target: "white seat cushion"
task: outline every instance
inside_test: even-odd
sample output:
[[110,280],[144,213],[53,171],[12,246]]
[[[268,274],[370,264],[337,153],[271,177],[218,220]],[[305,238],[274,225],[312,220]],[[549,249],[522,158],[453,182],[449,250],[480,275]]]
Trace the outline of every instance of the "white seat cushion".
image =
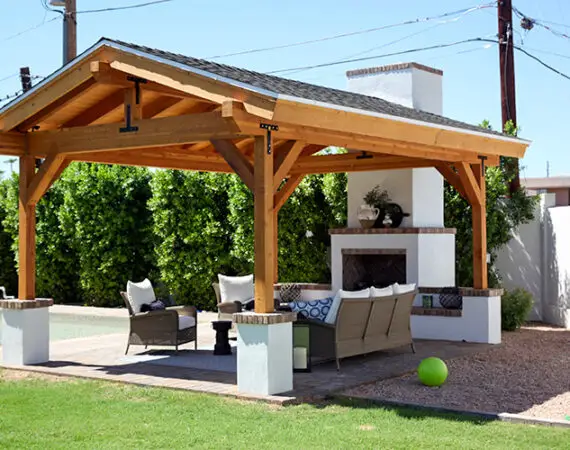
[[416,288],[416,283],[406,284],[401,285],[395,282],[392,286],[394,291],[394,294],[403,294],[411,292],[415,290]]
[[196,325],[196,321],[194,317],[188,316],[179,315],[178,319],[179,321],[178,330],[183,330],[192,327]]
[[393,286],[389,286],[384,288],[379,288],[371,287],[370,290],[370,297],[382,297],[394,295]]
[[341,299],[368,299],[370,296],[370,289],[368,288],[363,290],[357,291],[349,291],[339,290],[336,294],[334,298],[329,311],[324,321],[325,322],[330,324],[334,324],[337,316],[341,301]]
[[219,274],[218,276],[220,293],[220,299],[222,303],[238,301],[243,302],[250,300],[254,297],[254,287],[253,274],[244,276],[227,276]]
[[143,304],[150,304],[156,300],[155,294],[151,283],[149,279],[145,278],[142,282],[136,283],[128,281],[127,286],[127,296],[131,307],[134,313],[139,313]]

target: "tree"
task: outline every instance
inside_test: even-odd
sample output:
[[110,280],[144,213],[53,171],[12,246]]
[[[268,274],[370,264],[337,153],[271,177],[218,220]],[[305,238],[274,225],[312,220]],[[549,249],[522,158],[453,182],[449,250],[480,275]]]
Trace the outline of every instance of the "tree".
[[[521,188],[509,195],[509,185],[515,174],[510,158],[501,157],[501,164],[497,167],[489,167],[486,171],[487,241],[488,252],[491,256],[491,262],[488,266],[489,272],[489,286],[500,286],[500,279],[493,266],[499,248],[508,243],[517,227],[532,220],[537,198],[527,196],[525,190]],[[445,182],[445,226],[457,229],[456,240],[456,283],[460,286],[472,286],[473,280],[471,207],[466,200],[461,197],[453,187]],[[510,122],[505,125],[505,132],[516,137],[517,131]],[[480,125],[485,128],[491,128],[487,120]]]

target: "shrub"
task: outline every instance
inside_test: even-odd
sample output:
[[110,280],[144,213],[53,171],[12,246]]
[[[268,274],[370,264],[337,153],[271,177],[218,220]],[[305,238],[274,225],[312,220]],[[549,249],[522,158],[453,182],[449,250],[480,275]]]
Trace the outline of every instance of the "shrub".
[[506,331],[514,331],[519,328],[525,321],[533,306],[533,297],[529,292],[521,288],[518,288],[511,291],[506,291],[502,297],[501,304],[502,329]]

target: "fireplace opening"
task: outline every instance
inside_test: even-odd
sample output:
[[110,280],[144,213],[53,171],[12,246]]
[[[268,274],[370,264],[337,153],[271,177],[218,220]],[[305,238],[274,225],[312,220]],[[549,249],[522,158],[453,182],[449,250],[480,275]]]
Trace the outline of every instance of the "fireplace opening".
[[374,286],[378,288],[386,287],[394,283],[406,284],[406,253],[405,249],[391,249],[387,250],[379,249],[342,249],[343,285],[343,289],[348,290],[359,290]]

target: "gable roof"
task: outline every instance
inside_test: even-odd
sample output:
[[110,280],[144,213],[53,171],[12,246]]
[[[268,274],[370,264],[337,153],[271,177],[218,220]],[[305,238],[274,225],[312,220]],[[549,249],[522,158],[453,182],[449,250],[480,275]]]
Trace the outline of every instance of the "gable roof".
[[209,74],[239,83],[262,91],[260,93],[269,95],[276,98],[284,96],[329,105],[357,110],[364,112],[374,113],[421,122],[433,125],[486,134],[499,137],[511,137],[499,132],[427,112],[403,106],[380,98],[289,79],[201,59],[125,42],[106,38],[102,38],[98,43],[110,43],[148,55],[156,57]]

